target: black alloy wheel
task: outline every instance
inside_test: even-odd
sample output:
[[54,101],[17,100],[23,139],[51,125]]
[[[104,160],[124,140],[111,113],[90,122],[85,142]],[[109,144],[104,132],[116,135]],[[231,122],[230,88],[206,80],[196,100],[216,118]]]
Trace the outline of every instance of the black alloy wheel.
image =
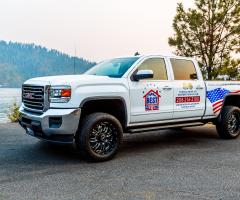
[[230,116],[228,122],[228,128],[231,134],[237,134],[237,132],[239,128],[239,113],[237,112],[233,112]]
[[104,161],[109,160],[115,156],[121,147],[123,139],[123,132],[122,127],[119,121],[113,116],[109,114],[103,113],[93,113],[83,118],[81,121],[80,127],[75,140],[77,148],[84,157],[89,160],[94,161]]
[[109,153],[115,148],[118,138],[116,130],[113,124],[112,124],[108,122],[103,122],[96,124],[92,131],[90,135],[90,146],[92,150],[96,153],[100,155],[104,155]]
[[228,139],[233,139],[237,138],[240,134],[240,110],[238,107],[232,106],[225,106],[222,111],[221,116],[221,121],[216,123],[216,128],[219,135],[220,136],[223,138]]

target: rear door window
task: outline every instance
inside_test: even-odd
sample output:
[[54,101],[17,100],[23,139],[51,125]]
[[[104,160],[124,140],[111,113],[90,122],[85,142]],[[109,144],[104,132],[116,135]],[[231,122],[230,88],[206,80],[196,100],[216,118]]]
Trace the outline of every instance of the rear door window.
[[188,60],[178,59],[170,59],[171,62],[174,75],[174,79],[177,80],[198,80],[197,73],[194,65],[192,61]]

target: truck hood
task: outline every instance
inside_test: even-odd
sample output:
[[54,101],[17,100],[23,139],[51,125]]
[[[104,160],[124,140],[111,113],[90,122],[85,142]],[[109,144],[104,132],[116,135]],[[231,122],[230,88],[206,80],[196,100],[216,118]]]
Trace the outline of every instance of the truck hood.
[[28,80],[23,84],[37,84],[41,82],[45,82],[45,84],[54,85],[66,85],[74,82],[78,82],[78,83],[83,81],[83,82],[87,80],[94,80],[94,82],[98,82],[96,81],[104,79],[109,79],[109,77],[108,76],[104,76],[88,75],[62,75],[58,76],[53,76],[41,77],[33,78]]

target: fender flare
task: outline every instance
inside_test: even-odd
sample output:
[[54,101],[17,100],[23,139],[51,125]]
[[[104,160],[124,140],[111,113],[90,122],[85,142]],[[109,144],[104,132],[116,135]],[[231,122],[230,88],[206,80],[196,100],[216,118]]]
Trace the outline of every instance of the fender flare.
[[119,96],[96,96],[94,97],[88,97],[82,100],[79,106],[79,108],[82,108],[86,102],[90,101],[103,100],[120,100],[122,102],[124,109],[124,114],[125,118],[123,126],[123,129],[125,129],[127,125],[128,119],[127,108],[126,103],[124,98]]
[[226,94],[224,97],[222,105],[220,112],[217,117],[217,119],[220,123],[221,119],[221,116],[224,105],[225,105],[225,100],[226,102],[227,97],[232,96],[240,96],[240,93],[229,93],[231,94]]

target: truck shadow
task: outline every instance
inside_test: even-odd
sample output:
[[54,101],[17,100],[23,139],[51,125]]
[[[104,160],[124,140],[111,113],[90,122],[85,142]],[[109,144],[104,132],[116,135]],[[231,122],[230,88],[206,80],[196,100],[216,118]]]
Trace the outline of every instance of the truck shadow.
[[84,162],[84,160],[81,155],[77,150],[75,146],[75,144],[69,145],[60,145],[52,144],[41,140],[37,142],[36,146],[38,153],[40,153],[43,155],[45,155],[54,162],[54,161],[61,162],[61,160],[65,162],[71,162],[71,163],[76,161],[76,163],[78,163],[82,161]]
[[[179,130],[173,129],[169,129],[158,131],[151,132],[147,133],[129,134],[124,134],[124,138],[123,145],[119,153],[120,154],[128,155],[128,153],[139,152],[139,150],[150,151],[154,149],[167,149],[175,147],[186,146],[189,148],[194,147],[212,146],[213,139],[216,142],[221,140],[216,131],[215,127],[193,127],[191,128],[184,128]],[[73,163],[86,162],[80,154],[76,149],[75,144],[66,146],[62,145],[55,145],[42,141],[38,141],[40,142],[35,143],[36,152],[38,152],[38,158],[42,156],[45,158],[49,159],[53,162],[68,162]]]
[[221,141],[221,139],[218,135],[216,131],[215,127],[190,127],[192,128],[174,129],[169,129],[147,133],[140,133],[131,135],[127,133],[124,138],[123,148],[125,153],[129,151],[138,151],[142,146],[146,150],[150,150],[155,148],[162,149],[170,148],[174,147],[185,146],[191,147],[192,146],[196,148],[196,146],[211,145],[213,141]]
[[187,143],[185,144],[191,143],[195,141],[201,141],[207,139],[219,139],[219,137],[216,131],[215,127],[207,127],[209,128],[203,127],[195,127],[193,128],[188,128],[178,129],[169,129],[157,131],[146,133],[141,133],[130,135],[132,134],[126,134],[125,139],[124,145],[128,146],[129,145],[140,145],[144,144],[144,145],[156,143],[161,144],[161,143],[166,144],[166,142],[173,144],[182,144]]

